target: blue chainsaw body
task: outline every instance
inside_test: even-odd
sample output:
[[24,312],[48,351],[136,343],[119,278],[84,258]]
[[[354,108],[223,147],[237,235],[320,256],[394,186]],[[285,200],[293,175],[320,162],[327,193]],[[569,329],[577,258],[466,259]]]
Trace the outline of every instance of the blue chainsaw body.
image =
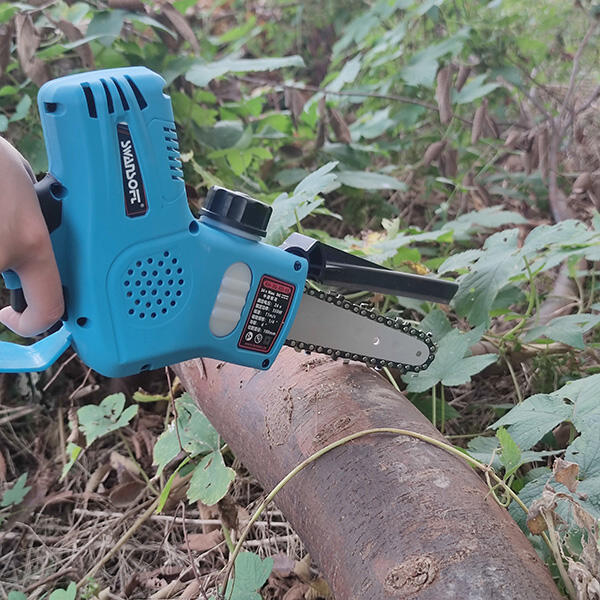
[[[69,342],[87,365],[107,376],[123,376],[202,356],[262,369],[269,368],[284,342],[299,305],[307,272],[307,261],[209,218],[195,219],[188,206],[170,98],[163,93],[164,79],[144,67],[133,67],[73,75],[49,82],[40,89],[38,103],[47,149],[50,173],[59,183],[55,200],[60,203],[61,221],[50,234],[64,290],[66,311],[63,328],[53,343],[42,340],[50,350],[41,358],[31,348],[3,343],[0,348],[0,370],[38,370],[51,364]],[[265,308],[277,314],[264,328]],[[226,325],[217,323],[221,314],[226,315]],[[37,355],[35,362],[26,353]]]

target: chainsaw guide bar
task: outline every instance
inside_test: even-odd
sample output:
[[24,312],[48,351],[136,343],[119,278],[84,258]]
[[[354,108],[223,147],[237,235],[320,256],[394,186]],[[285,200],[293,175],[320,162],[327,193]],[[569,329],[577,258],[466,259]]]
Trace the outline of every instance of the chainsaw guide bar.
[[[400,318],[391,319],[383,316],[372,308],[352,303],[342,295],[329,293],[305,287],[304,295],[299,311],[285,344],[298,351],[313,352],[324,354],[334,359],[355,360],[376,368],[386,367],[399,369],[402,373],[424,371],[435,358],[436,345],[432,340],[431,333],[422,332]],[[373,347],[371,352],[364,351],[367,344]],[[400,360],[391,359],[391,354],[398,356]],[[315,311],[318,318],[312,318]]]

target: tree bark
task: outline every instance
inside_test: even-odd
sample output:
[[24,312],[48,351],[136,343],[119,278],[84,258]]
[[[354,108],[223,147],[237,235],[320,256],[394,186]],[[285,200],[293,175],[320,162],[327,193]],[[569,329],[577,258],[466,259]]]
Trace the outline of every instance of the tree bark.
[[[373,433],[327,453],[290,481],[275,500],[328,580],[337,600],[372,600],[406,598],[441,600],[471,599],[552,600],[562,598],[545,566],[511,517],[492,498],[486,485],[467,463],[437,447],[409,437]],[[267,491],[301,461],[329,443],[354,432],[375,427],[398,427],[444,439],[416,408],[377,374],[361,365],[341,363],[284,349],[271,369],[264,372],[209,360],[188,361],[174,367],[186,388],[235,453]]]

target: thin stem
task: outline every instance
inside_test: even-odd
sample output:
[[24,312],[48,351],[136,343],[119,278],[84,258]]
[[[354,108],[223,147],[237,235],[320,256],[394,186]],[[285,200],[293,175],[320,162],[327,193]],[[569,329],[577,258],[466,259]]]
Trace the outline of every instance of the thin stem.
[[503,357],[506,364],[510,373],[513,384],[517,395],[518,402],[520,405],[523,401],[523,397],[514,370],[510,361],[506,354],[503,354]]

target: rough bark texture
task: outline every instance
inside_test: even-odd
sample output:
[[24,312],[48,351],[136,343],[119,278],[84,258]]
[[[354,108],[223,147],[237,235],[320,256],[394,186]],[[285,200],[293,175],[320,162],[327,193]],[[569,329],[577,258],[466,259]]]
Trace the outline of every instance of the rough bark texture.
[[[557,600],[561,597],[544,565],[509,515],[490,497],[487,487],[467,463],[430,444],[411,438],[375,433],[330,452],[303,471],[281,491],[276,501],[329,581],[337,600],[366,600],[413,598],[437,600],[456,599]],[[212,361],[190,361],[175,368],[190,393],[242,462],[268,491],[300,461],[334,440],[363,429],[386,426],[408,429],[443,439],[414,406],[375,373],[359,365],[346,365],[284,349],[271,369],[267,373]]]

